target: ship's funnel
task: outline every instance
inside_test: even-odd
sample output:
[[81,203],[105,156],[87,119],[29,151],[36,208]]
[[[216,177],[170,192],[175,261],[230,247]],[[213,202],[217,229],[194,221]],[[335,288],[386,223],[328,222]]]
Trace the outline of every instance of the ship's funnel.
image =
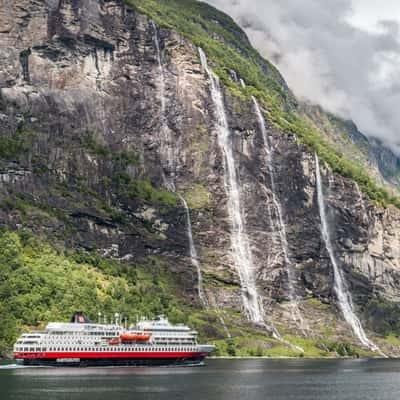
[[75,311],[71,318],[71,323],[91,323],[91,320],[86,317],[81,311],[77,311],[76,313]]

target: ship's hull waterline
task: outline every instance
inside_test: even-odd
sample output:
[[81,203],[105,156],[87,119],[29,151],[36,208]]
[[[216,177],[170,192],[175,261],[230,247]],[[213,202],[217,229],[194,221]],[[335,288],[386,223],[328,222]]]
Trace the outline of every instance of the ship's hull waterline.
[[133,367],[162,366],[199,366],[204,364],[204,360],[207,354],[203,353],[161,353],[155,352],[146,354],[140,353],[128,354],[114,353],[106,354],[102,353],[98,354],[94,353],[67,354],[67,353],[37,355],[35,354],[24,356],[15,355],[16,364],[27,366],[69,367],[94,367],[129,366]]
[[215,345],[203,344],[198,344],[197,340],[198,332],[183,324],[171,324],[166,317],[160,316],[153,320],[143,319],[127,328],[123,326],[121,317],[119,313],[115,313],[115,324],[99,323],[93,323],[80,311],[76,311],[73,315],[69,323],[61,322],[54,322],[48,323],[44,331],[34,331],[21,334],[14,346],[14,358],[18,364],[26,366],[75,367],[145,366],[192,366],[201,365],[204,359],[215,349]]

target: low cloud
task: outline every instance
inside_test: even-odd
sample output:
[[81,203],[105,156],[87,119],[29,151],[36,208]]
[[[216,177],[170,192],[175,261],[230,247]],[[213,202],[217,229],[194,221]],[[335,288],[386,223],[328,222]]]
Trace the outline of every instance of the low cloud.
[[398,109],[400,102],[400,27],[398,21],[382,20],[374,29],[366,30],[359,28],[349,22],[353,11],[351,1],[345,0],[332,0],[328,2],[316,0],[209,0],[207,2],[229,13],[246,31],[255,47],[278,67],[290,86],[297,96],[322,106],[326,109],[343,117],[354,120],[358,126],[366,135],[378,138],[394,151],[400,155],[400,113]]

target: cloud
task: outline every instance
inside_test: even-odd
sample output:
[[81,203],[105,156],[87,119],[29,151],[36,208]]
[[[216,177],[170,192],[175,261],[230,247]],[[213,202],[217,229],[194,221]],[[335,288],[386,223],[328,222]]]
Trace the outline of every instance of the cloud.
[[[348,0],[267,0],[208,0],[207,2],[229,13],[246,31],[255,47],[265,56],[277,65],[295,94],[299,97],[321,105],[326,109],[343,117],[352,119],[365,134],[378,138],[394,151],[400,155],[400,113],[398,109],[400,104],[400,26],[398,21],[385,19],[370,29],[364,29],[351,22],[353,13],[352,2]],[[380,5],[376,5],[378,14]]]

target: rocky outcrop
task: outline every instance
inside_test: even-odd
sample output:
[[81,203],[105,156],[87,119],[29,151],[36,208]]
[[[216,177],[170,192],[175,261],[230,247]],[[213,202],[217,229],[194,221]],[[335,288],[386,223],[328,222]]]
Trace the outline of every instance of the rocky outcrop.
[[[68,246],[90,250],[96,249],[106,256],[135,263],[151,255],[161,257],[178,276],[188,301],[198,305],[196,271],[189,259],[185,209],[166,183],[173,182],[176,191],[187,199],[191,211],[193,234],[203,276],[205,295],[221,309],[242,310],[240,279],[233,261],[230,239],[231,226],[224,183],[224,166],[216,128],[216,116],[210,96],[210,83],[200,64],[195,46],[177,34],[156,26],[146,17],[124,6],[122,1],[90,0],[74,1],[19,0],[6,2],[0,13],[0,177],[1,223],[18,229],[25,228]],[[316,190],[314,156],[292,136],[279,130],[267,121],[276,185],[271,185],[271,170],[267,164],[265,145],[252,101],[225,89],[224,96],[241,190],[244,218],[253,258],[256,280],[266,320],[283,329],[300,334],[299,323],[291,317],[288,286],[292,286],[311,335],[325,335],[325,324],[331,324],[334,334],[348,336],[349,329],[338,315],[333,288],[332,267],[321,237]],[[358,312],[367,328],[375,330],[374,313],[369,309],[374,299],[395,306],[400,302],[400,212],[393,208],[385,210],[373,206],[354,183],[323,168],[323,180],[335,249]],[[289,264],[284,255],[280,218],[274,199],[280,203],[287,239]],[[315,299],[330,306],[321,314],[315,310]],[[164,71],[161,77],[159,60]]]

